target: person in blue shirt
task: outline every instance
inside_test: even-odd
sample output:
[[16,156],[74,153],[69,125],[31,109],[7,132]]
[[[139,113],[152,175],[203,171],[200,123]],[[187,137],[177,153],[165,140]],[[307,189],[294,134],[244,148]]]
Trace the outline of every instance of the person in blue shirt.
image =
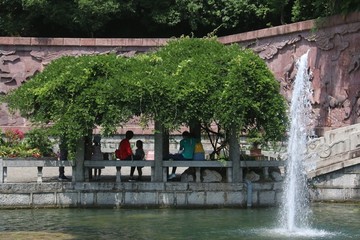
[[[180,142],[180,148],[178,153],[174,154],[169,154],[169,160],[179,160],[177,161],[184,160],[192,160],[193,158],[194,150],[196,142],[196,141],[191,135],[188,131],[184,131],[182,134],[183,139]],[[175,178],[176,176],[176,167],[174,167],[173,166],[171,175],[167,178],[170,180]]]

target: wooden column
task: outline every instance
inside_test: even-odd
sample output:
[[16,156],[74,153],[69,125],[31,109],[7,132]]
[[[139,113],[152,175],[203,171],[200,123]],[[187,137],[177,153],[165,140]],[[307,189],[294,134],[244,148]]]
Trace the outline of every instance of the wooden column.
[[232,182],[236,183],[244,181],[243,180],[243,178],[242,169],[240,165],[240,149],[237,134],[236,128],[232,127],[228,133],[229,135],[229,157],[233,164],[232,167]]
[[201,125],[199,121],[192,120],[190,123],[190,131],[192,134],[194,138],[198,138],[201,139]]

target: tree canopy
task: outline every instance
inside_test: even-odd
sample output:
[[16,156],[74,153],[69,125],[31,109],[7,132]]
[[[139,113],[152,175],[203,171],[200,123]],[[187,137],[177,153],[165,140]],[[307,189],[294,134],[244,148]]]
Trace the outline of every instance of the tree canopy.
[[134,116],[138,116],[145,122],[152,120],[158,121],[170,130],[193,121],[207,125],[215,121],[224,129],[236,128],[239,132],[243,130],[256,129],[262,132],[266,140],[278,140],[283,137],[287,126],[286,102],[279,92],[279,84],[262,59],[250,50],[241,49],[238,45],[225,46],[218,42],[216,38],[207,38],[203,39],[184,37],[171,41],[157,51],[137,55],[131,58],[120,57],[113,54],[72,57],[67,56],[53,61],[40,73],[6,96],[5,100],[11,109],[20,111],[21,115],[38,124],[50,124],[54,133],[58,135],[64,135],[74,143],[77,139],[90,134],[95,126],[101,126],[106,134],[113,132],[116,127],[125,123]]
[[205,36],[216,29],[219,36],[249,31],[304,20],[312,19],[342,13],[360,10],[359,0],[332,0],[328,1],[318,0],[180,0],[158,0],[154,1],[144,0],[12,0],[2,0],[0,4],[0,36],[47,37],[169,37],[193,34],[198,37]]

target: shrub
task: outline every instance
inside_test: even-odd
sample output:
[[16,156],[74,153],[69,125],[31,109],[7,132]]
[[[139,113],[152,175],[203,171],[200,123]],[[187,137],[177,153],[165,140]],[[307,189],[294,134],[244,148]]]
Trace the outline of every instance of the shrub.
[[53,144],[50,138],[49,134],[46,129],[31,129],[26,135],[25,141],[29,148],[32,149],[39,149],[41,155],[45,157],[52,156],[54,155],[53,150],[52,148]]
[[26,136],[23,132],[18,129],[9,129],[4,132],[4,138],[1,138],[0,153],[0,157],[34,157],[36,158],[41,157],[45,157],[54,156],[52,149],[52,143],[50,139],[46,133],[46,130],[38,129],[31,130]]

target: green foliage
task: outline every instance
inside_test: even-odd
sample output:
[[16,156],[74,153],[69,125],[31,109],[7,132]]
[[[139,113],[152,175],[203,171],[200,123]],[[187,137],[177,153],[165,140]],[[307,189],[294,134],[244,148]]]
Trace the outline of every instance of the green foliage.
[[356,11],[360,11],[360,3],[356,0],[337,0],[323,1],[319,0],[315,1],[309,0],[295,0],[292,9],[292,21],[300,21],[310,19],[325,17],[337,14],[345,14]]
[[[166,91],[163,93],[166,97],[167,107],[157,109],[159,119],[169,127],[172,125],[177,126],[184,123],[188,124],[192,120],[196,120],[202,122],[210,122],[213,118],[213,112],[216,95],[213,94],[221,85],[221,78],[224,70],[221,66],[225,64],[222,58],[222,52],[226,48],[214,39],[196,39],[185,37],[178,40],[172,41],[154,54],[161,59],[157,67],[162,74],[162,81],[165,86]],[[158,106],[162,106],[164,100],[160,98],[156,100],[159,102]]]
[[15,109],[19,109],[21,114],[34,122],[42,124],[47,124],[51,123],[53,133],[56,137],[65,135],[70,139],[69,144],[74,146],[77,139],[87,136],[96,125],[103,125],[106,132],[109,132],[124,119],[126,120],[132,116],[132,112],[127,110],[127,106],[123,107],[123,100],[118,101],[116,94],[111,94],[113,87],[110,83],[114,73],[121,74],[116,70],[122,61],[114,55],[100,55],[96,56],[64,57],[54,61],[41,73],[37,75],[15,91],[9,94],[6,98],[10,108]]
[[17,129],[7,129],[4,133],[4,138],[1,139],[0,152],[0,157],[35,157],[33,158],[54,156],[52,149],[52,144],[49,138],[45,134],[47,130],[32,130],[25,136],[23,132]]
[[279,84],[270,71],[263,60],[249,50],[243,50],[236,46],[225,46],[221,44],[215,38],[197,39],[185,37],[172,41],[147,58],[154,61],[151,73],[147,81],[142,81],[138,84],[144,83],[142,88],[147,96],[152,96],[147,109],[151,111],[146,113],[161,122],[168,128],[175,128],[182,124],[188,124],[194,120],[208,126],[212,122],[216,122],[226,130],[235,127],[240,131],[254,128],[263,133],[264,141],[282,139],[287,126],[286,105],[284,99],[279,93]]
[[215,121],[226,131],[235,127],[238,131],[253,129],[260,131],[265,139],[277,140],[283,136],[286,128],[286,104],[279,92],[279,84],[269,70],[263,60],[249,50],[243,50],[236,46],[226,46],[219,43],[216,38],[207,38],[203,39],[184,37],[170,42],[156,52],[138,55],[132,58],[126,58],[108,55],[73,57],[64,57],[54,61],[42,72],[8,95],[5,99],[11,109],[18,109],[22,115],[39,124],[50,124],[53,135],[66,138],[73,148],[77,140],[83,137],[91,137],[92,129],[96,126],[101,126],[105,134],[110,134],[116,127],[125,123],[134,115],[140,116],[144,123],[153,120],[159,121],[169,130],[191,122],[199,122],[206,126]]
[[53,143],[50,139],[50,132],[45,128],[35,128],[26,133],[25,143],[27,144],[30,149],[38,149],[40,152],[42,156],[46,157],[50,156],[54,156],[53,147]]
[[49,36],[56,37],[73,36],[77,35],[90,37],[103,28],[105,24],[109,22],[115,16],[122,13],[125,10],[130,11],[128,2],[124,4],[116,0],[68,0],[64,1],[52,0],[6,0],[0,2],[0,13],[4,12],[5,18],[0,18],[3,22],[2,34],[9,35],[34,36]]
[[225,129],[229,129],[235,127],[240,130],[248,131],[252,129],[257,129],[257,131],[263,132],[264,141],[282,139],[287,126],[286,105],[284,99],[279,93],[279,84],[265,64],[266,63],[250,50],[240,50],[237,46],[233,45],[227,49],[227,54],[232,57],[227,66],[228,73],[224,79],[223,88],[218,93],[219,102],[216,106],[215,111],[216,117]]
[[328,1],[316,0],[224,0],[159,0],[153,1],[143,0],[11,0],[1,0],[0,5],[0,35],[7,36],[54,37],[169,37],[192,33],[200,38],[217,29],[217,36],[243,32],[288,23],[295,21],[311,19],[342,13],[347,13],[360,10],[358,0],[332,0]]

